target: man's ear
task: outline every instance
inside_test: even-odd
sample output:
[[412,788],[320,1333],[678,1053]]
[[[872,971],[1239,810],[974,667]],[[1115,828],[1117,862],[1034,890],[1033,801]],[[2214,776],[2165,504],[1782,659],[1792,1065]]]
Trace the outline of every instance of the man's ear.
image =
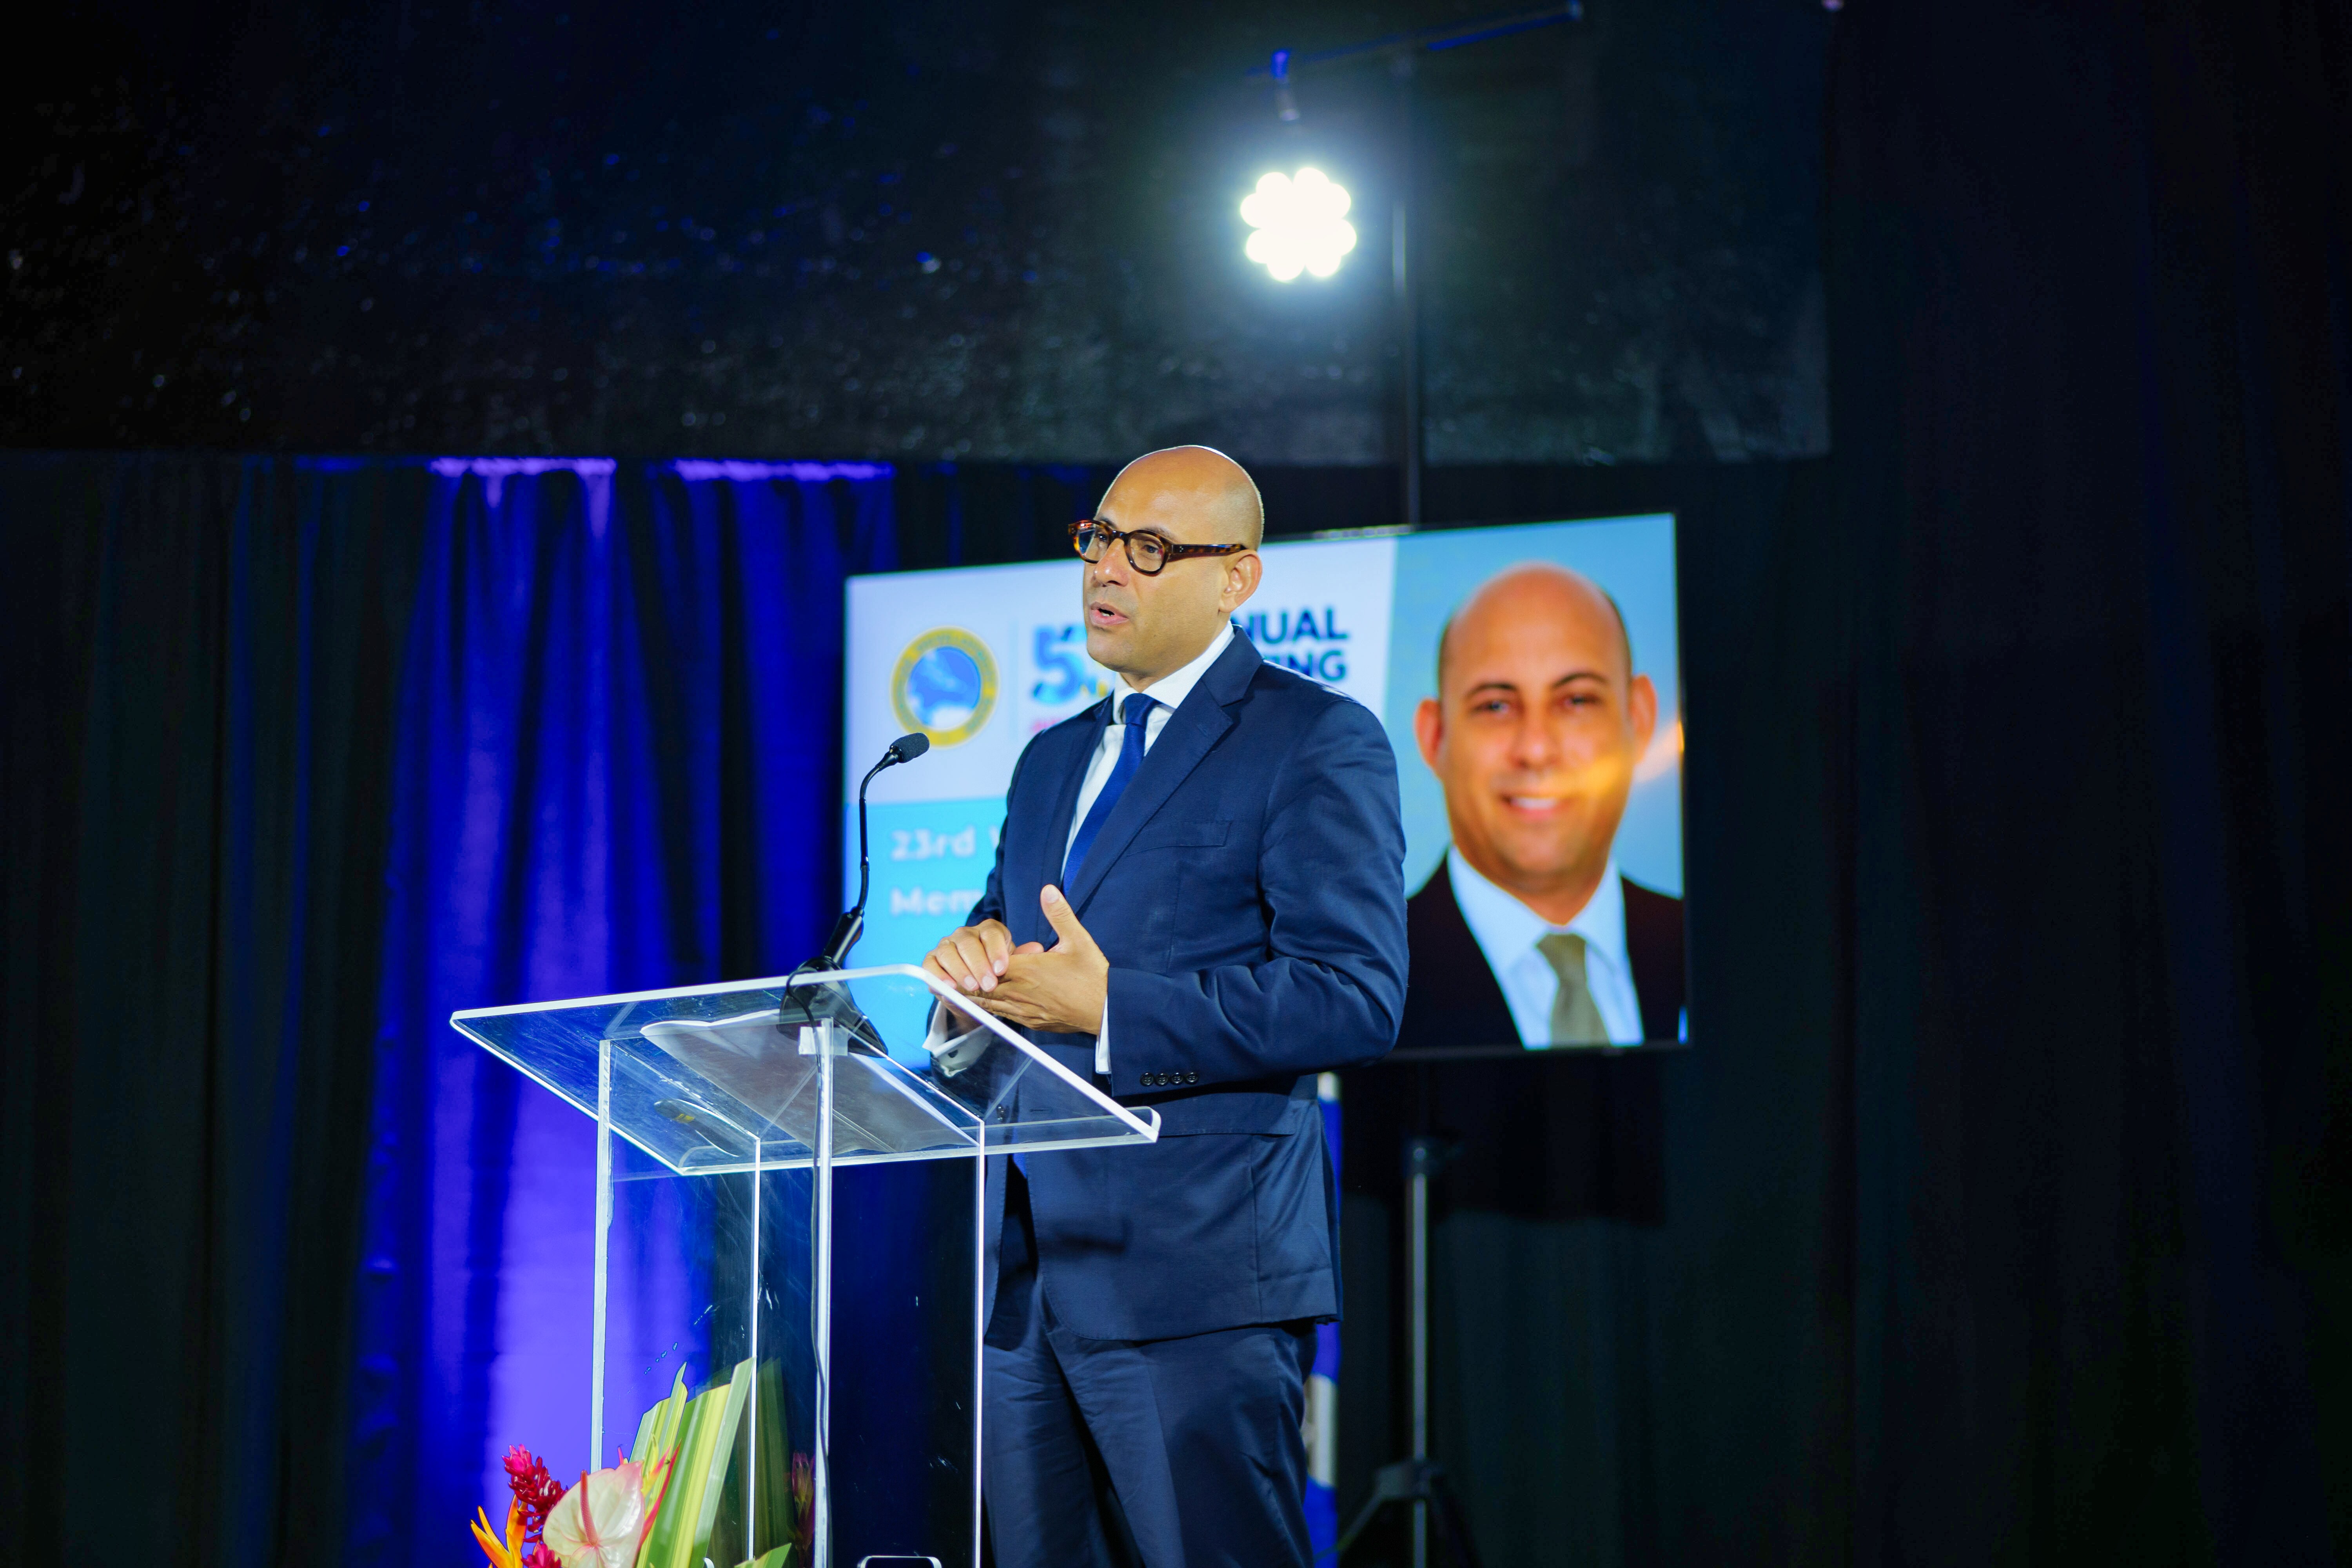
[[1647,675],[1637,675],[1633,679],[1629,692],[1628,708],[1636,736],[1636,756],[1645,753],[1654,732],[1658,709],[1657,697],[1654,684]]
[[1253,596],[1262,580],[1263,561],[1254,549],[1227,560],[1220,607],[1228,616]]
[[1444,722],[1442,706],[1436,699],[1423,699],[1417,706],[1414,716],[1414,731],[1419,751],[1425,764],[1434,773],[1437,769],[1436,753],[1443,738]]

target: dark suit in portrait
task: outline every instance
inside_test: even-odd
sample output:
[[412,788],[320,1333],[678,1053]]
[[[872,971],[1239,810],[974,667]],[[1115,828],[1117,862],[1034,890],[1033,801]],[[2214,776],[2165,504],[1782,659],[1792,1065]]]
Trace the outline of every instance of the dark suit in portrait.
[[[1314,1322],[1339,1315],[1337,1216],[1315,1075],[1387,1053],[1402,1012],[1408,961],[1395,759],[1378,718],[1360,705],[1265,662],[1237,635],[1169,718],[1064,891],[1108,961],[1106,1090],[1162,1118],[1158,1142],[991,1162],[985,1445],[991,1533],[999,1564],[1118,1562],[1131,1550],[1154,1565],[1307,1563],[1299,1427]],[[967,924],[1001,919],[1016,942],[1056,941],[1039,906],[1040,888],[1060,880],[1082,779],[1112,715],[1109,700],[1036,737],[1016,765],[994,871]],[[1093,1036],[1032,1035],[1080,1076],[1096,1073]]]
[[[1662,1115],[1656,1059],[1591,1046],[1526,1051],[1525,1057],[1442,1062],[1427,1067],[1387,1063],[1347,1077],[1342,1095],[1349,1141],[1345,1173],[1348,1190],[1393,1204],[1401,1194],[1401,1147],[1406,1135],[1426,1130],[1450,1137],[1460,1151],[1437,1187],[1444,1205],[1555,1218],[1610,1217],[1653,1223],[1664,1216]],[[1398,1042],[1400,1051],[1465,1052],[1520,1047],[1520,1035],[1500,987],[1456,900],[1444,861],[1406,905],[1412,978]],[[1686,990],[1683,901],[1622,879],[1627,951],[1646,1041],[1674,1041],[1680,1032]]]
[[[1501,989],[1455,899],[1447,865],[1443,860],[1426,884],[1407,901],[1407,919],[1412,977],[1399,1039],[1400,1049],[1459,1049],[1518,1043],[1520,1037]],[[1621,877],[1627,950],[1646,1043],[1678,1039],[1685,995],[1684,901]]]

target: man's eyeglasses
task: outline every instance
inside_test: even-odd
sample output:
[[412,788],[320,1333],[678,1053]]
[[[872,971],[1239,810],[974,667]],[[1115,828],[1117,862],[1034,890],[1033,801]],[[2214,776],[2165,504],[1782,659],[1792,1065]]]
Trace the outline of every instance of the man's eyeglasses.
[[1124,542],[1131,566],[1140,574],[1157,574],[1171,561],[1194,556],[1222,556],[1247,551],[1251,546],[1240,543],[1205,545],[1178,543],[1151,531],[1123,531],[1100,519],[1083,519],[1070,524],[1069,534],[1078,556],[1090,564],[1100,561],[1114,542]]

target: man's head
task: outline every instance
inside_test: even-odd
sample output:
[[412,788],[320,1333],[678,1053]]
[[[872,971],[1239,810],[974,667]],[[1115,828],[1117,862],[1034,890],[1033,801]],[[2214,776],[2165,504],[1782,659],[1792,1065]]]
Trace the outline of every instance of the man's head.
[[1156,575],[1137,571],[1123,542],[1083,567],[1083,602],[1088,655],[1139,689],[1181,668],[1203,651],[1235,609],[1254,594],[1262,574],[1263,504],[1255,486],[1240,464],[1209,447],[1186,446],[1150,453],[1132,461],[1115,478],[1096,515],[1122,532],[1153,532],[1176,544],[1241,544],[1247,548],[1233,554],[1170,560]]
[[1454,615],[1440,637],[1438,696],[1422,702],[1415,717],[1419,750],[1444,786],[1454,843],[1473,868],[1555,924],[1572,920],[1598,886],[1630,793],[1635,764],[1651,741],[1656,720],[1656,694],[1649,678],[1633,674],[1627,632],[1615,603],[1587,577],[1559,567],[1532,563],[1510,568],[1485,584]]

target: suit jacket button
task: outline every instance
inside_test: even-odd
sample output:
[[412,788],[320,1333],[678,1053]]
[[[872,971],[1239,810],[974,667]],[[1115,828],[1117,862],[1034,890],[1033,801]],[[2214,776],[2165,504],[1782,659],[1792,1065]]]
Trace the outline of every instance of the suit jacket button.
[[1141,1082],[1144,1087],[1155,1087],[1157,1082],[1157,1075],[1146,1072],[1141,1078]]
[[1197,1069],[1185,1073],[1185,1080],[1188,1084],[1192,1083],[1197,1083],[1199,1077]]

